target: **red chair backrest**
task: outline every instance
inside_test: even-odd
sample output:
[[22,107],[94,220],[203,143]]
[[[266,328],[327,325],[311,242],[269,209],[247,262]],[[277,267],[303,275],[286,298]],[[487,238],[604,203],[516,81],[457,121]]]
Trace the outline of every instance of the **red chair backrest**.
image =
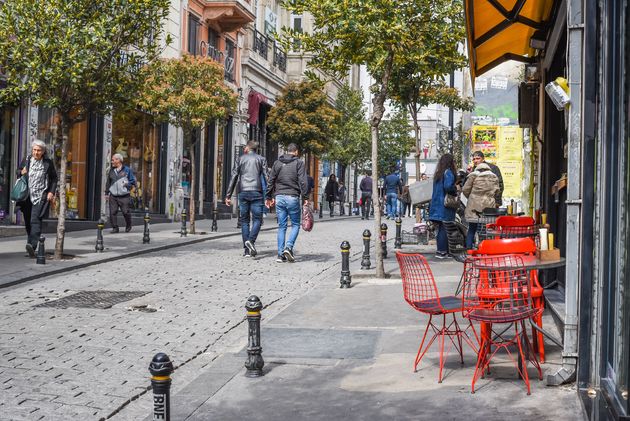
[[501,216],[495,220],[495,226],[510,226],[514,227],[519,226],[528,226],[535,225],[535,221],[532,217],[526,216],[514,216],[509,215],[505,216]]
[[525,237],[521,238],[495,239],[484,240],[480,244],[474,254],[477,255],[490,255],[513,254],[532,254],[536,252],[536,244],[532,238]]
[[437,288],[432,272],[424,256],[419,253],[407,253],[396,250],[396,257],[398,261],[400,269],[405,300],[413,306],[415,303],[426,300],[436,299],[438,306],[440,306]]

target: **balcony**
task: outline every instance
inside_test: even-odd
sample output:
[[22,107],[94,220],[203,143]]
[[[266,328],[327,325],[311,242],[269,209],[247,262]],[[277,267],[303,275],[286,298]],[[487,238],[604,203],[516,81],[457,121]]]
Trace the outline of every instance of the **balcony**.
[[250,10],[249,2],[241,0],[223,1],[203,0],[199,2],[204,6],[203,18],[205,21],[216,24],[220,28],[221,32],[232,32],[255,20],[255,16]]
[[220,64],[224,67],[224,79],[230,82],[234,83],[235,79],[235,68],[234,47],[232,44],[228,45],[225,53],[216,48],[215,46],[209,45],[204,41],[202,40],[199,54],[204,57],[210,58]]
[[263,58],[266,60],[268,59],[268,55],[269,43],[270,43],[269,38],[260,32],[256,30],[255,32],[254,30],[253,50],[259,54]]
[[286,52],[281,49],[277,44],[274,44],[273,65],[279,68],[282,72],[286,72],[287,64],[287,56]]

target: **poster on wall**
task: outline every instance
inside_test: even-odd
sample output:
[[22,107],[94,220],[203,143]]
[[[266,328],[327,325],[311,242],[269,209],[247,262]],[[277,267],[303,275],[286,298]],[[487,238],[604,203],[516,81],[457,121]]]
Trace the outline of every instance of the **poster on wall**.
[[498,158],[497,137],[498,126],[473,126],[472,131],[472,151],[482,151],[487,160],[494,163]]
[[499,127],[497,140],[499,152],[499,160],[504,161],[522,161],[523,147],[523,140],[522,129],[517,126],[502,126],[504,127]]
[[509,160],[503,161],[501,160],[496,162],[501,172],[503,178],[504,186],[503,198],[520,199],[522,194],[521,189],[521,184],[523,172],[523,165],[522,161],[513,161]]

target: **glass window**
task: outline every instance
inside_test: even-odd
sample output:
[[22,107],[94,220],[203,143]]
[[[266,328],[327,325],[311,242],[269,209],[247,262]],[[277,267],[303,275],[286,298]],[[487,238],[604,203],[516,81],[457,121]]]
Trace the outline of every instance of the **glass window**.
[[188,18],[188,52],[193,55],[197,55],[199,47],[199,34],[201,26],[198,18],[192,14],[189,13]]
[[0,110],[0,223],[9,222],[10,200],[11,180],[15,165],[11,165],[11,147],[15,132],[15,109],[11,107],[2,107]]
[[[66,181],[59,179],[59,189],[65,188],[67,209],[66,218],[71,219],[86,219],[87,195],[87,160],[88,138],[88,125],[87,120],[73,125],[69,132],[67,160]],[[53,159],[56,170],[59,171],[61,162],[60,115],[53,109],[41,107],[38,110],[38,139],[46,143],[48,156]],[[58,215],[58,207],[53,207],[49,215],[55,219]]]
[[226,38],[225,76],[225,79],[231,82],[234,82],[235,78],[234,72],[235,68],[235,62],[236,48],[235,43],[231,40]]
[[138,111],[128,111],[123,113],[114,111],[113,118],[112,143],[112,153],[118,153],[122,155],[124,164],[130,167],[137,180],[136,188],[131,191],[131,199],[132,210],[157,212],[159,203],[159,157],[158,130],[151,115]]

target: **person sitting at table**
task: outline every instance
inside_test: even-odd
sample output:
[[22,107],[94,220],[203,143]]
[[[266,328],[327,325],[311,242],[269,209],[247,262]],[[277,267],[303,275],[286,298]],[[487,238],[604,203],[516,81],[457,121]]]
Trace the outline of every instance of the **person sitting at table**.
[[466,249],[473,249],[475,237],[477,230],[480,216],[485,208],[495,208],[495,198],[500,189],[498,177],[492,172],[488,164],[482,162],[478,164],[473,172],[469,174],[461,191],[468,200],[466,206],[465,213],[465,217],[469,224],[466,239]]

